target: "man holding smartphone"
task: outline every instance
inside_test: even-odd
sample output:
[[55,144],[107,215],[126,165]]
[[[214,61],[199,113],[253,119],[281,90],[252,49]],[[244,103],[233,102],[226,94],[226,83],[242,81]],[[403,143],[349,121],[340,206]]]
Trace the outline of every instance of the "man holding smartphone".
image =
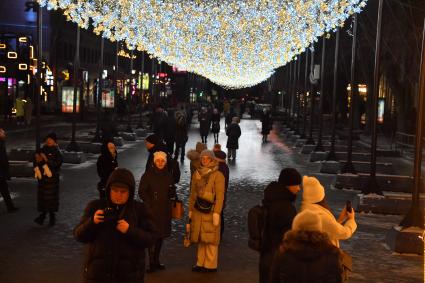
[[155,243],[156,235],[151,213],[144,204],[134,200],[135,182],[133,174],[128,169],[118,168],[111,173],[106,186],[106,199],[95,200],[89,203],[80,222],[74,230],[74,237],[79,241],[89,245],[84,266],[84,282],[120,282],[137,283],[144,282],[145,259],[145,249]]

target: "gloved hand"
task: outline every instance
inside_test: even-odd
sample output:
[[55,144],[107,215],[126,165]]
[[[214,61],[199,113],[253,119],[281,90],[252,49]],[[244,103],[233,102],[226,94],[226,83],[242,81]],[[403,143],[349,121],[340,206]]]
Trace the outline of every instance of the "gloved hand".
[[191,219],[192,213],[192,211],[189,211],[188,215],[189,219]]
[[47,164],[45,164],[44,166],[43,164],[44,174],[45,175],[50,178],[51,176],[52,178],[52,174]]
[[213,213],[213,224],[214,226],[218,226],[220,223],[220,214],[216,213]]
[[42,178],[41,172],[37,166],[35,167],[34,168],[34,174],[35,172],[34,176],[35,178],[41,180]]

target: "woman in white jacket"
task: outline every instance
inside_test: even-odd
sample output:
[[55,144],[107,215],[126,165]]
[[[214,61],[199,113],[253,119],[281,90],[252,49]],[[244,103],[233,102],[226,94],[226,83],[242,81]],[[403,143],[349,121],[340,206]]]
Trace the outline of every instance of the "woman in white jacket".
[[357,227],[354,210],[352,212],[348,212],[345,207],[337,220],[330,210],[325,201],[325,190],[318,180],[315,177],[303,176],[303,197],[301,207],[301,211],[307,210],[307,209],[316,213],[320,216],[322,224],[322,232],[327,234],[333,244],[337,247],[339,247],[339,240],[344,240],[350,238],[355,231]]

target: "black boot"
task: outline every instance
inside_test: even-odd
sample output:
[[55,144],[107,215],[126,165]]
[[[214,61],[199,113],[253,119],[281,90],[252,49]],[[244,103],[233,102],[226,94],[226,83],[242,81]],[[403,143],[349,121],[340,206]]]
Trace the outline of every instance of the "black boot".
[[148,248],[149,264],[149,268],[145,271],[148,273],[152,273],[156,271],[155,256],[155,245],[152,246]]
[[55,212],[54,214],[54,212],[50,212],[49,215],[49,224],[50,226],[54,226],[56,222]]
[[163,270],[165,269],[165,265],[160,263],[159,259],[159,255],[162,247],[163,241],[162,239],[161,239],[157,241],[155,245],[155,263],[157,269],[159,270]]
[[46,215],[46,213],[44,212],[42,213],[38,216],[38,217],[34,219],[34,222],[38,224],[39,225],[43,225]]

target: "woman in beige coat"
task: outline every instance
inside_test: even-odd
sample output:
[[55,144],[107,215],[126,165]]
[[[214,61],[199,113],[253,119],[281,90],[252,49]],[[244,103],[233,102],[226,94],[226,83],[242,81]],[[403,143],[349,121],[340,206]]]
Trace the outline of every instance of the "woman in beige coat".
[[189,201],[189,217],[191,220],[191,230],[190,239],[192,243],[198,243],[197,260],[197,264],[193,266],[192,271],[199,272],[217,272],[218,250],[218,246],[220,242],[220,215],[222,211],[224,196],[225,179],[222,173],[218,169],[218,163],[215,159],[213,151],[209,150],[203,150],[200,156],[201,165],[194,173],[192,177],[190,200]]

